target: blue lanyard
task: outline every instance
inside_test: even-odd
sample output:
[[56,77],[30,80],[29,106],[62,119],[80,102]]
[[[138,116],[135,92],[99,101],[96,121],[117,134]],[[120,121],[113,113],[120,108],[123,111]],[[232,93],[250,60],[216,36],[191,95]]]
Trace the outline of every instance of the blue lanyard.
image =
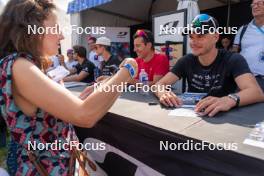
[[262,29],[260,28],[262,27],[257,26],[255,22],[255,21],[254,19],[253,23],[262,34],[264,34],[264,30]]

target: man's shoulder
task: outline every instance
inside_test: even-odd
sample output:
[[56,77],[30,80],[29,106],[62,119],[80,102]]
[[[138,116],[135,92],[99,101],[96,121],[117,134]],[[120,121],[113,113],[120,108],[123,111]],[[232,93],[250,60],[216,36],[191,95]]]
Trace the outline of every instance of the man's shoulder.
[[192,68],[193,65],[197,63],[195,63],[196,56],[195,56],[192,54],[187,54],[185,55],[180,58],[179,58],[174,66],[176,68],[182,67],[185,68]]
[[87,62],[90,67],[95,67],[95,64],[92,62],[88,60],[88,62]]
[[79,63],[77,63],[77,64],[73,66],[73,67],[77,69],[77,70],[82,68],[81,64]]
[[167,59],[167,56],[165,54],[159,53],[155,53],[154,56],[154,58],[161,60]]
[[234,52],[228,51],[223,49],[219,49],[220,54],[219,55],[221,58],[222,59],[226,61],[232,61],[234,59],[243,59],[243,56],[241,54]]
[[239,62],[244,62],[245,60],[245,59],[241,54],[237,53],[224,50],[220,50],[221,54],[220,52],[220,57],[222,58],[219,58],[223,61],[226,66],[231,67],[237,66],[236,64]]
[[161,62],[162,63],[166,63],[168,60],[169,62],[169,60],[165,54],[155,53],[153,58],[155,63],[160,63]]
[[121,62],[118,58],[117,56],[113,55],[112,55],[109,61],[109,64],[115,64],[119,65]]
[[142,62],[144,60],[142,58],[138,58],[138,57],[134,59],[138,62]]
[[195,60],[196,56],[190,53],[188,54],[187,54],[183,56],[180,58],[179,59],[180,61],[185,62],[191,62]]
[[90,67],[94,66],[94,63],[89,60],[85,59],[84,63],[81,65],[84,67]]

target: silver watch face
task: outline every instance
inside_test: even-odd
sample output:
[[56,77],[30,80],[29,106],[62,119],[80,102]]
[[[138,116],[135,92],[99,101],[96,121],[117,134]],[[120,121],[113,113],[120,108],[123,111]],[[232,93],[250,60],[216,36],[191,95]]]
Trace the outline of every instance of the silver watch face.
[[229,94],[228,96],[234,100],[237,101],[238,100],[238,96],[237,98],[234,94]]

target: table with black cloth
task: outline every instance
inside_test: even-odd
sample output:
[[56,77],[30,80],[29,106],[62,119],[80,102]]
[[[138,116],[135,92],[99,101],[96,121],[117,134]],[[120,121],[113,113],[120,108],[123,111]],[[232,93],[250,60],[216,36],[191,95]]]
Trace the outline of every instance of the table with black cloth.
[[[244,144],[243,141],[253,129],[255,124],[264,120],[264,103],[256,104],[240,108],[234,109],[228,112],[220,113],[215,118],[199,117],[169,117],[168,114],[171,110],[163,107],[159,104],[155,105],[150,105],[148,103],[159,102],[153,94],[146,96],[139,93],[133,93],[127,92],[122,94],[102,120],[100,120],[92,129],[75,127],[78,137],[82,142],[89,138],[104,142],[114,151],[109,151],[103,157],[103,161],[97,162],[108,175],[120,176],[145,175],[195,176],[204,175],[212,176],[229,175],[236,175],[240,176],[245,175],[251,176],[255,175],[264,176],[264,149]],[[203,141],[214,144],[221,143],[235,143],[238,149],[234,150],[210,150],[206,147],[203,151],[193,150],[163,150],[160,149],[161,142],[171,144],[188,142],[199,143]],[[79,95],[83,87],[70,88],[72,94]]]

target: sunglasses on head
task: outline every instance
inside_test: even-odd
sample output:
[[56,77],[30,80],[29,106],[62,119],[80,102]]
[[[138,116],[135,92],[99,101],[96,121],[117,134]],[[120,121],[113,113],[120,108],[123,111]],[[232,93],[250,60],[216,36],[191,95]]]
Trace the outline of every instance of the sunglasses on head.
[[148,37],[145,31],[143,30],[137,30],[136,33],[137,36],[143,37],[147,39],[148,39]]

